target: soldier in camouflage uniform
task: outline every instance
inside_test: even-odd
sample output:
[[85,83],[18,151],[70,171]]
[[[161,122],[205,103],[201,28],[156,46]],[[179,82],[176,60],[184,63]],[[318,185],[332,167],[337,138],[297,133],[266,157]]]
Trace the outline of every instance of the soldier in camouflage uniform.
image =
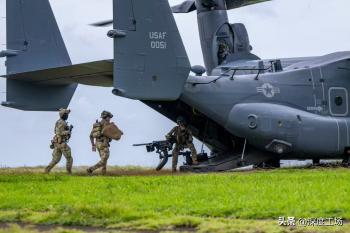
[[223,63],[226,59],[230,52],[230,48],[227,44],[226,41],[222,40],[219,42],[218,49],[218,59],[219,65]]
[[71,149],[67,144],[71,136],[71,133],[73,126],[68,126],[67,122],[66,122],[69,116],[70,112],[70,110],[64,109],[60,109],[59,113],[60,119],[56,122],[55,127],[55,135],[52,141],[51,149],[53,149],[52,160],[50,164],[46,167],[45,172],[48,173],[52,170],[53,167],[59,163],[61,159],[63,154],[67,161],[66,163],[66,167],[68,174],[71,174],[72,172],[73,159],[71,153]]
[[174,138],[176,142],[175,147],[173,150],[172,155],[173,158],[172,163],[172,168],[173,172],[176,172],[177,170],[178,156],[180,151],[186,148],[189,148],[191,152],[192,157],[193,165],[197,165],[198,164],[197,159],[197,152],[194,146],[192,133],[187,127],[185,119],[182,117],[178,117],[177,122],[178,126],[174,127],[166,136],[168,140],[172,138]]
[[90,135],[90,140],[92,145],[92,149],[94,152],[98,151],[101,159],[97,164],[87,169],[88,174],[92,174],[96,169],[102,168],[102,174],[105,175],[107,171],[107,162],[109,158],[110,154],[110,150],[109,150],[111,139],[105,136],[103,136],[102,132],[105,125],[110,123],[110,122],[113,117],[111,113],[107,111],[103,111],[101,115],[102,120],[99,123],[97,120],[93,127],[92,131]]

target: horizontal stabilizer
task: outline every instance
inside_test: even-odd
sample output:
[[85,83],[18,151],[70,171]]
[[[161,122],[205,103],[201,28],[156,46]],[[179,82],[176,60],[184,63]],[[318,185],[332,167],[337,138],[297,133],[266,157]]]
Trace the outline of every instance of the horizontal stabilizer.
[[86,63],[53,68],[35,71],[20,73],[16,74],[12,74],[1,76],[10,80],[16,80],[28,82],[31,82],[42,85],[66,85],[76,83],[87,85],[107,87],[112,87],[113,83],[113,60],[101,60],[103,61],[98,61]]
[[113,61],[109,60],[101,61],[62,67],[53,68],[42,70],[2,76],[7,78],[7,89],[6,102],[1,103],[3,106],[30,111],[54,111],[68,106],[75,91],[78,83],[82,84],[98,86],[111,87],[113,83]]

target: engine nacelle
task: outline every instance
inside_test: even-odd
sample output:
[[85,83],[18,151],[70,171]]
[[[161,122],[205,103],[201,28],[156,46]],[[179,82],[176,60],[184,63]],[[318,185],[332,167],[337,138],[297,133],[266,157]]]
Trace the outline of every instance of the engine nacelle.
[[[277,154],[286,155],[291,153],[296,157],[304,155],[311,155],[340,157],[344,152],[345,148],[349,146],[347,141],[347,125],[348,118],[331,118],[326,116],[322,116],[285,106],[275,104],[263,103],[249,103],[235,105],[231,111],[226,126],[229,131],[235,135],[246,138],[250,144],[260,149],[267,150]],[[323,135],[319,137],[314,135]]]

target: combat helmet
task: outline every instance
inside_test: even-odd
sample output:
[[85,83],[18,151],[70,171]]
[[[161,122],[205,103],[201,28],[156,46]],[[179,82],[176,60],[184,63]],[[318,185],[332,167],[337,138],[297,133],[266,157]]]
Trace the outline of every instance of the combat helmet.
[[65,109],[61,108],[59,111],[59,116],[61,117],[65,114],[70,114],[71,110],[67,109]]
[[113,118],[113,114],[112,113],[107,111],[103,111],[101,114],[101,118],[104,119],[108,117],[111,118]]
[[181,125],[179,124],[182,124],[186,125],[186,123],[187,123],[185,118],[183,116],[179,116],[179,118],[178,116],[176,120],[177,124]]

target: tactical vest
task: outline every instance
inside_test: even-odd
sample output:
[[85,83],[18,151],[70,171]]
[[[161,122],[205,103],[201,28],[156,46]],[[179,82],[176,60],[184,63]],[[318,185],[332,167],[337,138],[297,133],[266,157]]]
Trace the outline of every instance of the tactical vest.
[[109,143],[111,140],[103,135],[104,122],[103,121],[99,122],[100,121],[96,120],[96,123],[93,124],[92,135],[92,137],[96,139],[97,143],[98,142],[106,143],[109,147]]
[[175,136],[178,144],[182,144],[180,145],[186,144],[192,142],[192,138],[189,136],[191,135],[188,129],[184,129],[183,131],[180,127],[177,127],[175,131]]
[[58,133],[59,129],[57,128],[59,128],[59,124],[64,124],[64,130],[68,130],[68,127],[66,122],[62,122],[61,120],[58,120],[55,125],[55,135],[52,141],[54,143],[56,143],[60,144],[68,142],[69,138],[69,135],[61,135]]

